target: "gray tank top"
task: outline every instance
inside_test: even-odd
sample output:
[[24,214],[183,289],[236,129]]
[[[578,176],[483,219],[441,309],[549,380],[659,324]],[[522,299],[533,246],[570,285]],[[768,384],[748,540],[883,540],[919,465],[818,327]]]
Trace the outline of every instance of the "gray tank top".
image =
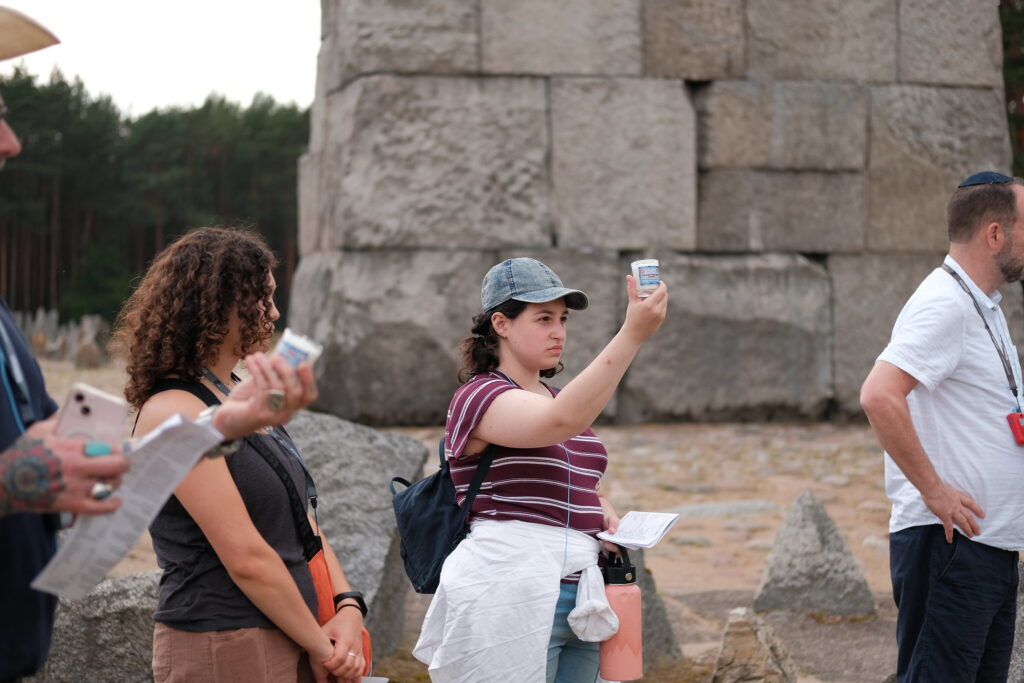
[[[198,632],[254,627],[277,628],[234,583],[200,528],[173,495],[149,527],[159,566],[163,571],[160,581],[158,604],[153,619],[176,629]],[[227,457],[227,465],[255,526],[270,546],[279,553],[311,612],[316,615],[316,595],[293,518],[287,493],[282,481],[253,446],[244,441],[238,451]],[[298,491],[305,491],[305,478],[302,466],[269,435],[256,434],[289,472]]]

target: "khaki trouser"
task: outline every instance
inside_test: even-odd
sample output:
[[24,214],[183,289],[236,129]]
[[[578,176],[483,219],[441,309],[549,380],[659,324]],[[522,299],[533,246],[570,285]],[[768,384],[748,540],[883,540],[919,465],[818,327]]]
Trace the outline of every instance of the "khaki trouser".
[[313,678],[306,654],[297,644],[277,629],[247,628],[224,631],[192,632],[178,630],[158,622],[154,629],[152,665],[155,683],[235,683],[242,681],[249,683],[312,683]]

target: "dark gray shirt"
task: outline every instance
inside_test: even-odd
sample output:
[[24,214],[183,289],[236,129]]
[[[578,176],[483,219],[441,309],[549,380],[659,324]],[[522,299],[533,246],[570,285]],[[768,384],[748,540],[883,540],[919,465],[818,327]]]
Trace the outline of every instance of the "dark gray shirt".
[[[155,620],[180,630],[201,632],[253,627],[276,628],[234,583],[201,530],[177,499],[173,495],[150,526],[154,550],[163,573],[160,582],[158,607],[154,615]],[[303,553],[284,483],[251,444],[244,442],[238,451],[227,457],[227,465],[255,526],[270,546],[279,553],[312,613],[316,615],[316,595]],[[302,466],[269,435],[257,434],[263,443],[285,466],[299,492],[305,491],[305,480]]]

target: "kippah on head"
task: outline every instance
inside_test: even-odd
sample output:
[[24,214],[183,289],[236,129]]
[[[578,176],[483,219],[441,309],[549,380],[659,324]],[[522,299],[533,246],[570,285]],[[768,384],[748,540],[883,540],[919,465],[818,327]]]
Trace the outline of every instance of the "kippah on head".
[[1014,178],[1001,173],[990,171],[985,171],[970,175],[956,187],[963,188],[977,185],[1010,183],[1014,182]]

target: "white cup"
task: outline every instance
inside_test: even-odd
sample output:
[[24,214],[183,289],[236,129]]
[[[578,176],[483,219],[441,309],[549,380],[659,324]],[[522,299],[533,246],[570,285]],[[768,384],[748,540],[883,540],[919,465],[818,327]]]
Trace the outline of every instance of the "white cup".
[[281,356],[291,365],[297,368],[303,361],[312,365],[322,352],[323,347],[309,338],[291,331],[290,328],[286,328],[275,349],[274,353]]
[[660,268],[658,259],[643,259],[632,262],[631,267],[636,286],[637,295],[641,298],[647,298],[655,291],[660,283]]

